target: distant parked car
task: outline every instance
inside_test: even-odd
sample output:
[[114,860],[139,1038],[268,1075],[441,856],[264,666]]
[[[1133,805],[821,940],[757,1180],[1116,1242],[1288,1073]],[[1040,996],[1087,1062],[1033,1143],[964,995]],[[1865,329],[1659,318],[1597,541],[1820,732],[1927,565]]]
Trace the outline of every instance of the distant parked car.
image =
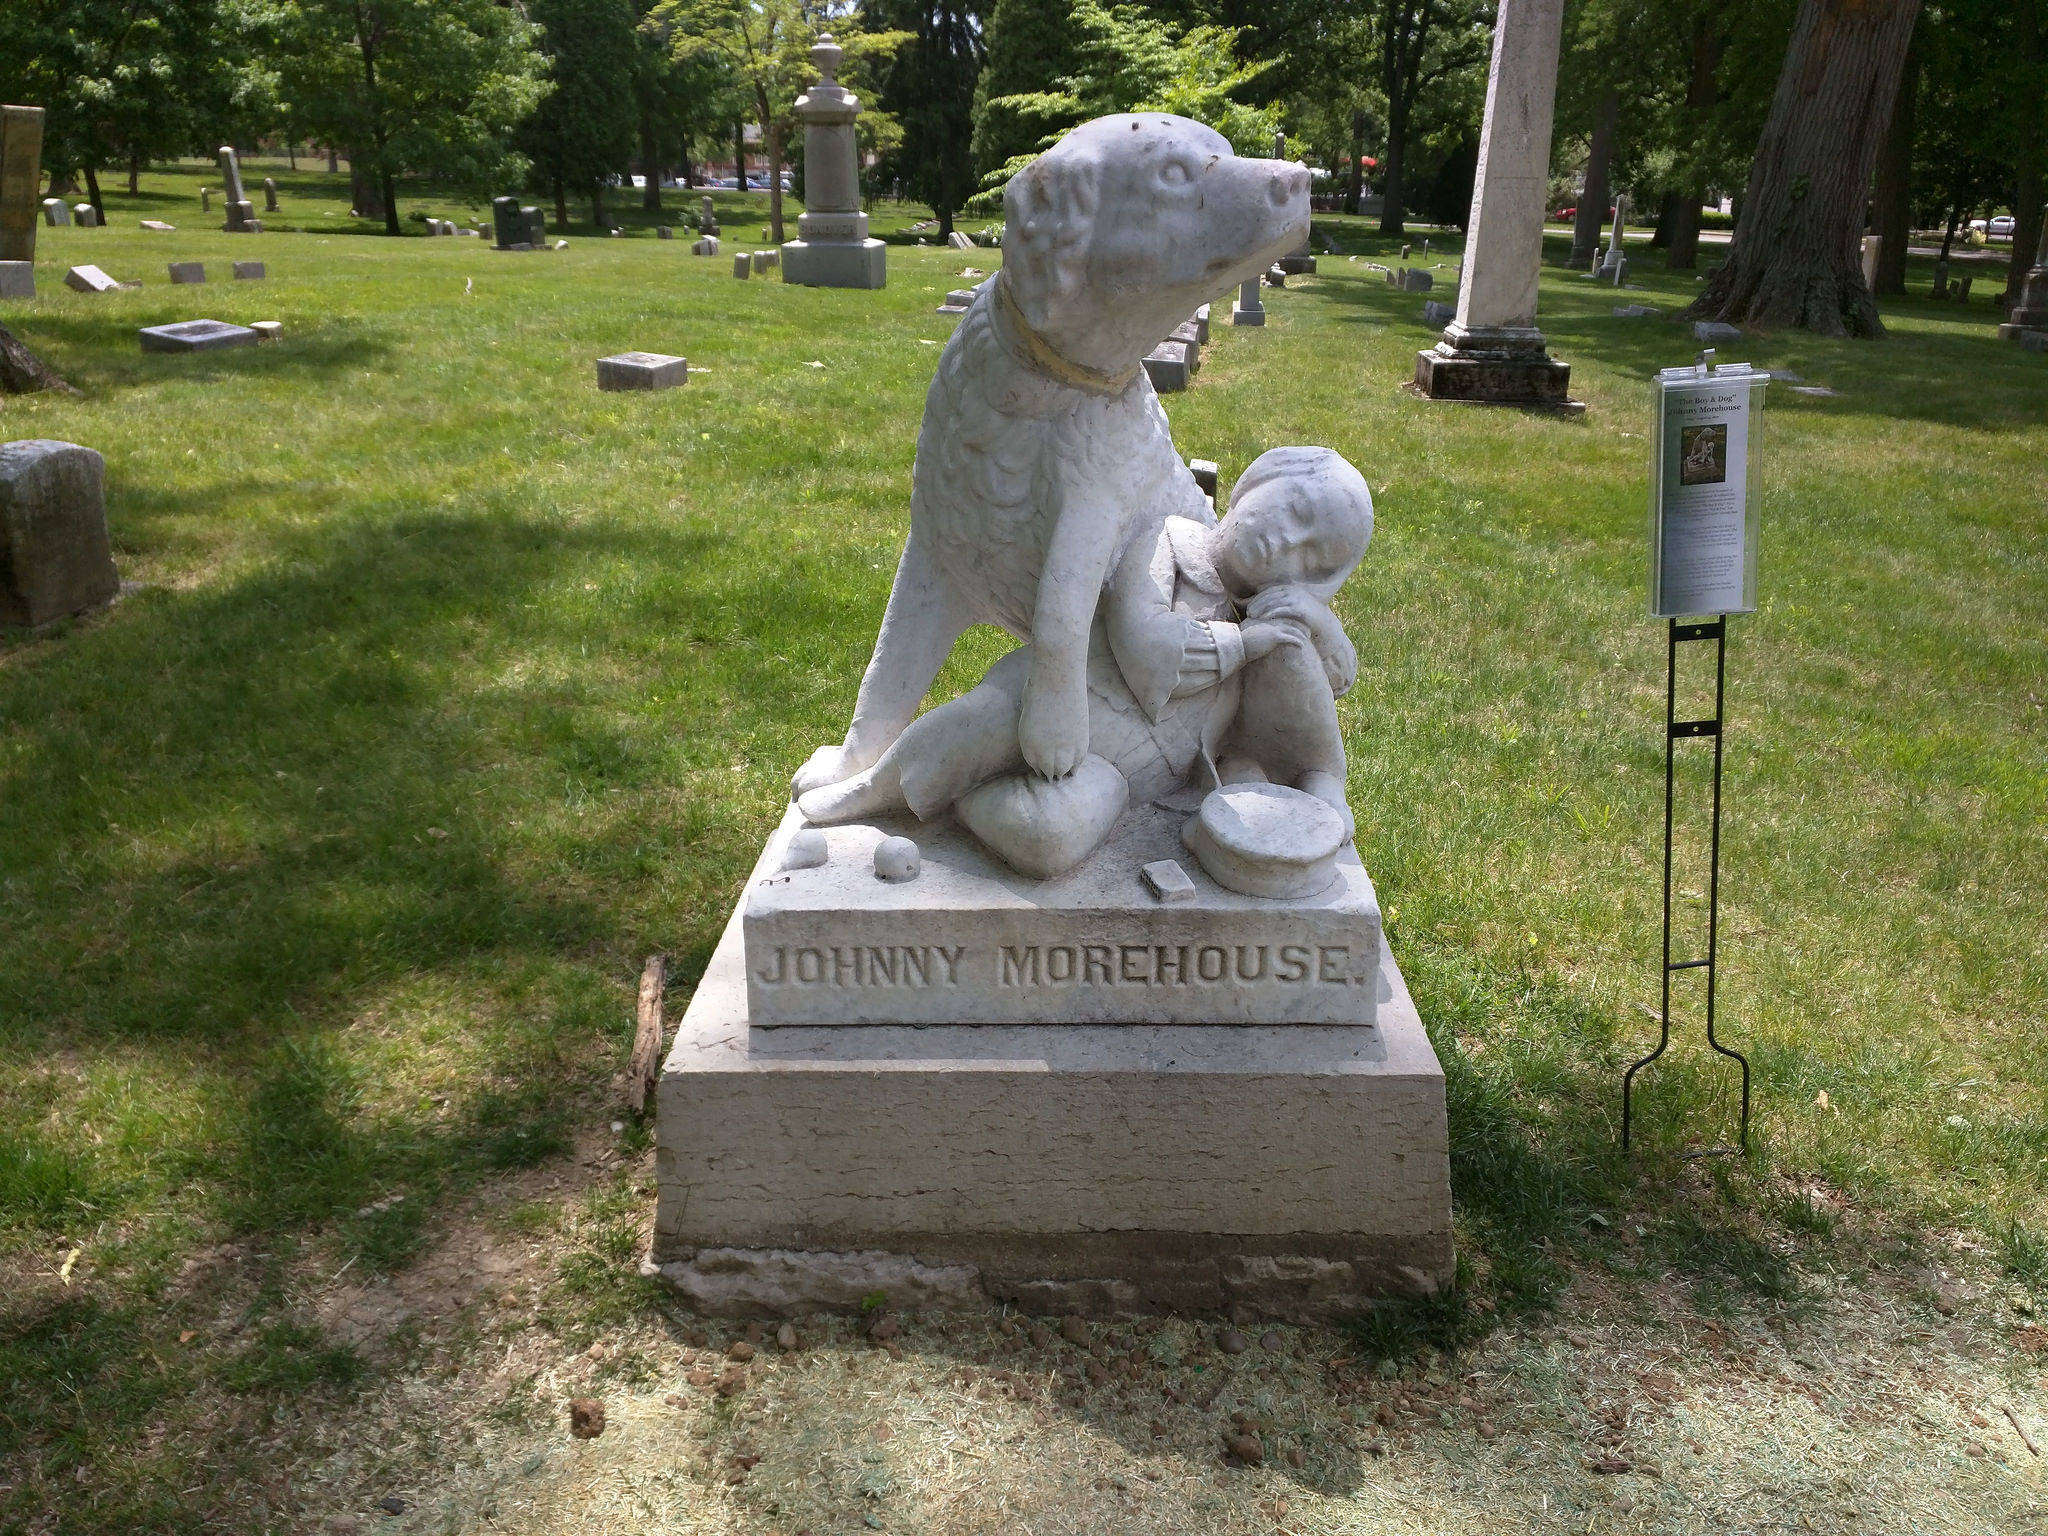
[[2012,239],[2014,235],[2016,226],[2015,216],[2010,215],[2000,215],[1989,220],[1988,233],[1992,238]]

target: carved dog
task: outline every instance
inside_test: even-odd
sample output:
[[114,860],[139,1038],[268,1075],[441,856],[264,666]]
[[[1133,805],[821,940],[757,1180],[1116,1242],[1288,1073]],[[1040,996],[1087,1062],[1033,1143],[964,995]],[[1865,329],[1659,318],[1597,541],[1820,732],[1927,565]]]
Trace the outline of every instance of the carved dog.
[[911,528],[846,741],[817,751],[795,778],[796,793],[836,782],[871,765],[905,728],[961,633],[989,621],[1034,645],[1018,729],[1023,758],[1050,778],[1071,773],[1089,749],[1085,667],[1091,627],[1107,572],[1133,539],[1150,543],[1169,514],[1210,520],[1141,363],[1145,354],[1204,301],[1254,275],[1307,238],[1307,171],[1297,163],[1237,158],[1222,135],[1186,118],[1146,113],[1101,118],[1076,128],[1007,185],[1002,270],[983,286],[942,356],[927,398],[913,476]]

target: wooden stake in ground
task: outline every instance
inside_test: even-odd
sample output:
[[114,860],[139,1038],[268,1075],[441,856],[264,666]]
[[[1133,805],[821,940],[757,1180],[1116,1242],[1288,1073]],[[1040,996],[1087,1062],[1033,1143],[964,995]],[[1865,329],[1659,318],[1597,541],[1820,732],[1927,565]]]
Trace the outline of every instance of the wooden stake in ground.
[[1877,151],[1887,128],[1920,0],[1802,0],[1767,122],[1758,145],[1729,255],[1687,314],[1698,319],[1800,326],[1823,335],[1881,337],[1884,329],[1860,268],[1860,247]]
[[76,390],[52,371],[4,326],[0,324],[0,389],[8,393],[26,393],[48,389],[54,389],[76,394]]
[[654,955],[645,962],[638,995],[636,1033],[628,1075],[627,1094],[629,1107],[637,1115],[644,1115],[649,1094],[658,1077],[664,1033],[663,1018],[663,998],[666,982],[666,962],[664,956]]

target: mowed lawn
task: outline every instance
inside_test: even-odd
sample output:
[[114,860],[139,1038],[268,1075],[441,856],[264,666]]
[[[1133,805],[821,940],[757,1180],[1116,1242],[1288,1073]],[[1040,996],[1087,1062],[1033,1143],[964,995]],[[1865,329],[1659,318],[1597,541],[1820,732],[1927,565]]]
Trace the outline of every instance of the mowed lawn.
[[[229,237],[198,212],[196,164],[110,197],[111,228],[40,230],[37,298],[0,317],[84,394],[6,399],[5,436],[64,438],[102,451],[123,602],[48,638],[0,641],[0,1274],[0,1531],[306,1530],[363,1493],[363,1469],[337,1471],[368,1404],[421,1357],[340,1329],[317,1303],[335,1287],[414,1275],[456,1214],[515,1189],[514,1225],[551,1243],[515,1332],[603,1350],[604,1330],[662,1325],[669,1304],[634,1272],[650,1204],[644,1130],[616,1123],[640,960],[666,952],[679,1013],[803,756],[843,730],[901,546],[922,396],[953,321],[933,307],[1000,254],[892,245],[887,290],[854,294],[732,279],[730,257],[694,258],[621,194],[622,241],[574,228],[565,251],[499,255],[475,239],[375,238],[347,216],[345,181],[253,163],[285,188],[277,233]],[[1995,341],[1989,305],[1887,304],[1883,343],[1760,334],[1720,352],[1839,390],[1831,399],[1770,389],[1760,612],[1730,625],[1720,1026],[1757,1071],[1749,1158],[1690,1157],[1733,1137],[1734,1073],[1703,1051],[1696,990],[1679,989],[1674,1051],[1641,1079],[1638,1152],[1618,1155],[1620,1070],[1656,1041],[1664,630],[1643,615],[1649,377],[1694,355],[1688,326],[1610,314],[1632,299],[1676,312],[1698,287],[1645,251],[1626,295],[1547,266],[1542,321],[1588,410],[1577,419],[1430,404],[1402,390],[1433,329],[1371,266],[1394,250],[1360,221],[1321,220],[1345,250],[1268,299],[1265,329],[1232,329],[1223,296],[1196,387],[1166,402],[1180,448],[1235,476],[1265,447],[1308,441],[1344,451],[1373,485],[1379,532],[1339,607],[1361,656],[1360,684],[1342,703],[1361,838],[1395,949],[1450,1075],[1463,1286],[1438,1308],[1390,1316],[1341,1348],[1396,1373],[1569,1310],[1589,1278],[1624,1299],[1675,1284],[1704,1315],[1777,1316],[1866,1284],[1932,1299],[2042,1434],[2034,1302],[2048,1307],[2048,661],[2048,360]],[[184,358],[141,354],[137,326],[199,317],[284,323],[276,344]],[[686,354],[691,382],[661,395],[598,393],[594,359],[628,349]],[[2039,1472],[2015,1454],[1955,1462],[1961,1483],[2007,1514],[2039,1499]],[[432,1339],[446,1369],[511,1335],[464,1312]],[[762,243],[762,198],[726,194],[728,251]],[[94,262],[141,290],[82,297],[60,283],[72,262]],[[959,690],[1009,643],[977,632],[938,684]],[[1680,917],[1697,927],[1705,874],[1690,834]],[[776,1529],[772,1508],[726,1503],[730,1529]],[[206,286],[169,286],[165,262],[204,259]],[[1679,801],[1698,831],[1701,747]],[[883,207],[876,221],[895,241],[918,210]],[[255,257],[266,281],[228,282],[229,261]],[[486,215],[481,203],[426,197],[430,212]],[[909,1507],[888,1529],[954,1529]]]

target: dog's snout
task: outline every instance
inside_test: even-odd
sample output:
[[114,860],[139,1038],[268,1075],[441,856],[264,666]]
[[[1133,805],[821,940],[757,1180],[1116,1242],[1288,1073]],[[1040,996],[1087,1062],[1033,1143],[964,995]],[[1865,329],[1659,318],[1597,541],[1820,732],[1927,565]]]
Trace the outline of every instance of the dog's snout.
[[1309,174],[1305,166],[1291,165],[1275,172],[1269,183],[1269,195],[1275,207],[1284,207],[1305,195],[1309,185]]

